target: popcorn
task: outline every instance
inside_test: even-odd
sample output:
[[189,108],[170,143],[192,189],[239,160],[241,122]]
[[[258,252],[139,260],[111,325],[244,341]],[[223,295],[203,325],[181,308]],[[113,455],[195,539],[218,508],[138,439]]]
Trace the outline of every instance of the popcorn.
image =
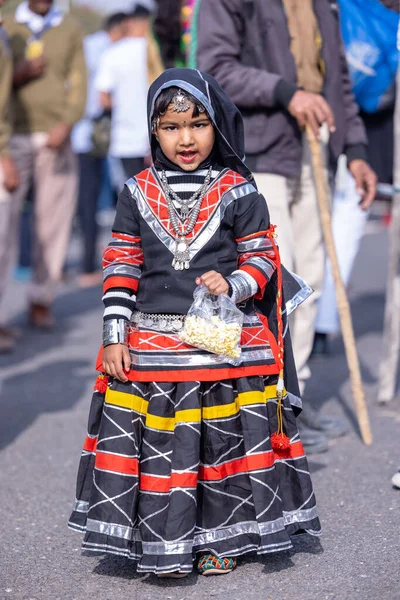
[[217,296],[208,292],[207,287],[203,284],[194,289],[194,300],[185,319],[184,327],[179,336],[181,340],[190,345],[216,354],[222,361],[237,366],[241,360],[241,337],[244,315],[227,294],[221,294]]
[[239,359],[241,355],[241,348],[240,344],[242,329],[241,323],[235,322],[226,322],[216,315],[212,316],[210,320],[194,315],[187,315],[185,322],[184,330],[180,333],[180,339],[188,344],[231,359]]

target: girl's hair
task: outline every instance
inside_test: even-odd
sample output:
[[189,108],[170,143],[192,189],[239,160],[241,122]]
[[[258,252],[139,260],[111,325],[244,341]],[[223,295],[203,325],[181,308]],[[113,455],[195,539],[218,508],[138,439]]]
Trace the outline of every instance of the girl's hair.
[[[153,133],[156,130],[161,116],[164,116],[169,106],[172,102],[174,97],[178,92],[179,88],[175,86],[162,90],[155,103],[152,124]],[[191,93],[184,91],[185,96],[194,106],[192,114],[192,118],[196,118],[202,114],[208,114],[203,105]]]

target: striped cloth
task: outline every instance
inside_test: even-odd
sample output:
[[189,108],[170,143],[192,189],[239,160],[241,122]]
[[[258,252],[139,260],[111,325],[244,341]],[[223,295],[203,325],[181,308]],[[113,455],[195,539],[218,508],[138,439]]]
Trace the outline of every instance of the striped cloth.
[[[168,183],[172,190],[183,200],[187,200],[196,192],[197,192],[204,183],[206,175],[208,174],[208,169],[202,169],[189,173],[178,171],[165,171]],[[219,171],[214,169],[211,174],[211,182],[218,176]],[[174,206],[179,210],[180,206],[178,202],[174,201]],[[194,206],[195,201],[189,204],[190,209]]]
[[103,316],[105,322],[112,319],[123,319],[129,321],[136,302],[136,293],[138,289],[142,266],[144,258],[140,238],[114,232],[113,231],[112,238],[103,255],[103,277],[104,281],[103,288],[104,292],[103,299],[103,303],[105,308]]

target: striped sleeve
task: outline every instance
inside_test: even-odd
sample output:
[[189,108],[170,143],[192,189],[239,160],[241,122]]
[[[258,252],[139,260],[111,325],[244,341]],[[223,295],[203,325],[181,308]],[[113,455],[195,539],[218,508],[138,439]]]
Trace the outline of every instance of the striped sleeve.
[[113,228],[112,238],[104,252],[102,264],[103,268],[103,301],[105,309],[103,317],[105,321],[116,319],[130,320],[136,303],[136,299],[144,258],[141,243],[139,225],[134,215],[132,205],[134,201],[129,191],[125,188],[119,198],[116,217]]
[[272,231],[266,230],[237,240],[239,272],[248,279],[250,277],[256,282],[257,286],[256,292],[253,294],[256,299],[261,299],[264,294],[266,285],[273,275],[276,268],[276,257],[274,248],[270,238]]
[[256,192],[247,198],[247,202],[242,204],[243,212],[239,211],[234,225],[238,256],[238,268],[227,278],[232,290],[232,297],[236,303],[243,302],[252,296],[259,300],[263,297],[267,285],[275,271],[277,259],[274,245],[271,240],[272,232],[270,226],[269,215],[266,202],[262,195]]

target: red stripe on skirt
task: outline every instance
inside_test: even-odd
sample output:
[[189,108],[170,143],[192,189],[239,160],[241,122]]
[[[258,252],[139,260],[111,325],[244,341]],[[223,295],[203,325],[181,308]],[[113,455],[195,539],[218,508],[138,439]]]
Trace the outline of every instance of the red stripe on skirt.
[[138,459],[108,453],[96,452],[95,469],[111,471],[127,475],[139,475],[139,470]]
[[283,450],[274,451],[275,460],[280,460],[291,459],[298,458],[306,456],[305,455],[304,449],[301,441],[299,441],[291,444],[289,449]]
[[84,443],[83,448],[84,451],[91,452],[96,452],[97,442],[98,441],[97,437],[91,437],[87,436]]
[[243,474],[247,472],[268,468],[272,466],[276,460],[282,460],[302,457],[305,453],[301,442],[296,442],[287,450],[276,452],[271,451],[256,455],[249,455],[242,458],[231,461],[218,466],[199,467],[199,481],[217,481],[233,475]]
[[143,474],[140,475],[140,491],[151,492],[151,491],[158,492],[169,492],[171,488],[175,488],[179,487],[186,488],[197,488],[197,473],[187,472],[189,473],[172,473],[170,477],[166,478],[161,478],[155,475]]
[[240,474],[273,466],[274,462],[274,456],[272,451],[260,454],[247,456],[216,466],[202,466],[199,470],[199,480],[204,481],[217,481],[225,478],[229,476]]
[[[173,488],[196,488],[198,479],[202,481],[216,481],[221,480],[229,476],[241,474],[271,467],[276,460],[282,460],[301,457],[305,454],[301,442],[297,442],[291,445],[290,449],[278,452],[267,452],[262,454],[246,456],[223,464],[219,466],[200,467],[199,474],[190,472],[186,473],[172,473],[170,477],[160,477],[156,475],[146,474],[140,474],[140,490],[144,492],[152,492],[167,493]],[[112,471],[128,475],[139,475],[138,459],[103,453],[97,453],[95,465],[96,469]]]

